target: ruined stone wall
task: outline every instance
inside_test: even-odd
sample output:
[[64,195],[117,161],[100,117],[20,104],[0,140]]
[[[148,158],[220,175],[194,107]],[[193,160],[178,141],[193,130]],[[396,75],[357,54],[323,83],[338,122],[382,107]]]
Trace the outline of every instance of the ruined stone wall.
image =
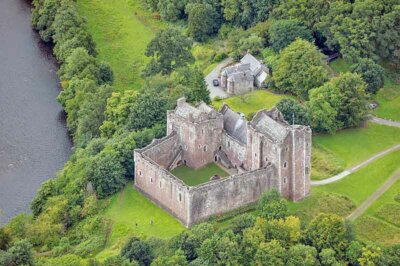
[[225,153],[232,164],[234,166],[240,167],[244,163],[246,156],[246,146],[230,136],[225,132],[222,135],[222,151],[225,152]]
[[134,151],[135,165],[135,187],[158,205],[166,210],[178,219],[185,225],[188,226],[187,222],[189,218],[188,214],[189,206],[189,187],[151,159],[138,151]]
[[219,148],[222,138],[223,124],[222,115],[219,114],[214,118],[202,121],[189,121],[171,112],[168,115],[168,130],[171,132],[176,131],[183,149],[182,157],[188,166],[194,169],[202,167],[210,163],[214,160],[214,152]]
[[159,165],[166,169],[171,163],[175,155],[178,153],[180,144],[179,142],[179,138],[176,133],[172,133],[164,138],[158,140],[154,140],[153,143],[146,147],[146,150],[142,153],[151,159]]
[[267,191],[276,186],[276,171],[274,166],[270,165],[268,167],[245,173],[232,176],[222,180],[212,181],[190,189],[189,196],[190,205],[189,214],[190,219],[189,223],[190,225],[206,219],[210,216],[220,214],[257,202],[260,196],[263,192]]

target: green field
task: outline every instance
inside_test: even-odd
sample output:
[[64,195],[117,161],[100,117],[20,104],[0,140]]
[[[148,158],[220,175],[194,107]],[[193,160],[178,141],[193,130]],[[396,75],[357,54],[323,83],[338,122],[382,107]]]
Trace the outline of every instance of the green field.
[[395,200],[395,196],[400,193],[400,181],[398,181],[376,201],[368,209],[365,214],[356,220],[354,224],[357,233],[362,240],[375,241],[387,245],[400,243],[400,202]]
[[357,206],[365,200],[387,180],[391,176],[392,176],[399,167],[400,157],[400,151],[395,151],[387,155],[362,168],[356,172],[339,181],[326,185],[311,188],[315,191],[321,191],[337,193],[350,198]]
[[[400,121],[400,74],[398,70],[394,69],[384,62],[382,65],[385,70],[385,83],[383,88],[379,91],[375,97],[376,101],[379,103],[379,107],[374,111],[375,115],[386,119],[390,119]],[[332,62],[329,66],[337,73],[350,71],[350,64],[343,59],[339,59]]]
[[194,186],[210,181],[210,178],[214,175],[218,175],[221,177],[226,177],[230,175],[226,172],[224,170],[214,163],[211,163],[201,168],[195,170],[186,166],[180,166],[172,170],[171,173],[180,179],[186,184],[190,186]]
[[153,203],[148,199],[133,188],[133,184],[129,183],[124,190],[112,197],[109,206],[104,212],[104,216],[112,221],[112,230],[104,250],[97,256],[100,258],[104,258],[118,253],[128,237],[133,235],[138,236],[151,237],[168,238],[176,235],[185,229],[182,224],[168,213]]
[[268,91],[264,90],[259,90],[240,96],[236,96],[224,99],[217,101],[213,101],[213,105],[217,108],[220,109],[223,103],[228,104],[230,108],[231,108],[235,111],[243,113],[247,115],[254,113],[262,109],[269,109],[276,105],[280,100],[287,96],[280,95],[274,94]]
[[148,12],[142,9],[140,0],[116,0],[112,1],[106,0],[78,0],[78,10],[87,19],[88,29],[95,41],[98,53],[98,59],[105,61],[110,63],[115,75],[115,86],[117,90],[138,89],[141,87],[142,81],[140,74],[148,59],[144,54],[147,45],[154,36],[156,31],[163,27],[163,23],[159,21],[154,20]]

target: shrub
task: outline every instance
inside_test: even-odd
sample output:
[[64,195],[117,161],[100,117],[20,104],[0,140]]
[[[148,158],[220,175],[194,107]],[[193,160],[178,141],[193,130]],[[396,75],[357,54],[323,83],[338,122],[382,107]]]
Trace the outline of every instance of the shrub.
[[131,261],[136,261],[138,262],[140,266],[146,266],[150,265],[154,258],[152,251],[149,245],[145,242],[136,237],[132,237],[134,238],[129,239],[123,247],[121,251],[121,256],[128,258]]

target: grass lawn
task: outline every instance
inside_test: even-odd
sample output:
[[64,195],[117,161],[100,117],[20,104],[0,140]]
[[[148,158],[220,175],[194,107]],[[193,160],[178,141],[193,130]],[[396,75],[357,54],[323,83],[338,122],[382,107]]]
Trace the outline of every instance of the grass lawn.
[[317,146],[328,151],[339,160],[343,162],[345,169],[356,165],[367,159],[375,154],[388,148],[396,144],[400,143],[400,128],[385,126],[369,122],[363,127],[343,130],[333,135],[326,134],[322,135],[317,135],[313,137],[314,146]]
[[[109,206],[104,212],[104,216],[112,221],[112,230],[105,249],[96,256],[100,259],[105,258],[119,253],[122,246],[128,237],[133,235],[137,236],[169,238],[178,234],[185,229],[182,224],[168,213],[153,203],[144,196],[134,189],[131,183],[129,183],[124,190],[112,197]],[[150,223],[152,219],[153,224]]]
[[[379,103],[379,107],[374,111],[375,115],[383,118],[395,120],[400,121],[400,75],[399,71],[394,69],[385,62],[381,65],[385,68],[385,83],[383,88],[379,91],[375,97],[376,101]],[[339,59],[332,62],[330,66],[336,73],[345,72],[349,71],[351,64],[342,59]]]
[[314,187],[311,189],[314,191],[321,191],[337,193],[350,198],[357,206],[365,200],[377,189],[391,176],[399,169],[400,155],[400,151],[395,151],[377,160],[354,173],[337,182],[322,186]]
[[154,36],[156,31],[165,25],[161,22],[153,19],[150,13],[144,10],[141,6],[140,0],[78,0],[78,10],[86,19],[88,23],[88,30],[92,35],[96,44],[98,53],[98,58],[103,61],[110,63],[115,75],[115,86],[118,90],[135,89],[139,89],[143,81],[140,76],[142,70],[148,60],[144,54],[147,45]]
[[230,175],[226,172],[224,170],[214,163],[211,163],[201,168],[195,170],[186,166],[180,166],[176,168],[171,171],[174,175],[180,179],[186,184],[190,186],[194,186],[210,181],[210,177],[214,175],[218,175],[221,177],[226,177]]
[[248,115],[254,113],[262,109],[269,109],[276,105],[279,101],[287,96],[275,94],[265,90],[256,90],[256,91],[246,94],[242,96],[236,96],[220,100],[221,101],[214,101],[213,104],[216,108],[220,109],[223,103],[229,104],[229,107],[238,112],[245,113],[243,114]]
[[355,229],[359,237],[364,240],[378,242],[387,245],[395,244],[400,242],[400,202],[395,200],[395,196],[400,193],[400,181],[397,181],[394,185],[381,196],[378,200],[373,203],[363,215],[355,221]]

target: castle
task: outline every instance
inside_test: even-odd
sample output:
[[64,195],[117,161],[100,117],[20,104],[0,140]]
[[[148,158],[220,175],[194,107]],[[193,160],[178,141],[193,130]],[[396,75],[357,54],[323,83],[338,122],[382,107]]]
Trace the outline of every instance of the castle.
[[[301,200],[309,194],[310,184],[311,133],[310,127],[299,125],[290,125],[284,120],[283,116],[276,108],[260,111],[248,122],[243,115],[235,112],[224,104],[219,112],[213,108],[203,103],[195,107],[186,102],[184,97],[177,101],[176,109],[167,112],[167,136],[161,139],[155,140],[148,146],[134,151],[135,171],[135,187],[153,201],[168,211],[188,227],[213,215],[225,213],[231,210],[257,202],[262,193],[276,187],[283,197],[295,201]],[[170,172],[175,168],[183,164],[196,170],[212,162],[215,162],[222,167],[229,169],[230,177],[212,180],[196,186],[189,186]]]

